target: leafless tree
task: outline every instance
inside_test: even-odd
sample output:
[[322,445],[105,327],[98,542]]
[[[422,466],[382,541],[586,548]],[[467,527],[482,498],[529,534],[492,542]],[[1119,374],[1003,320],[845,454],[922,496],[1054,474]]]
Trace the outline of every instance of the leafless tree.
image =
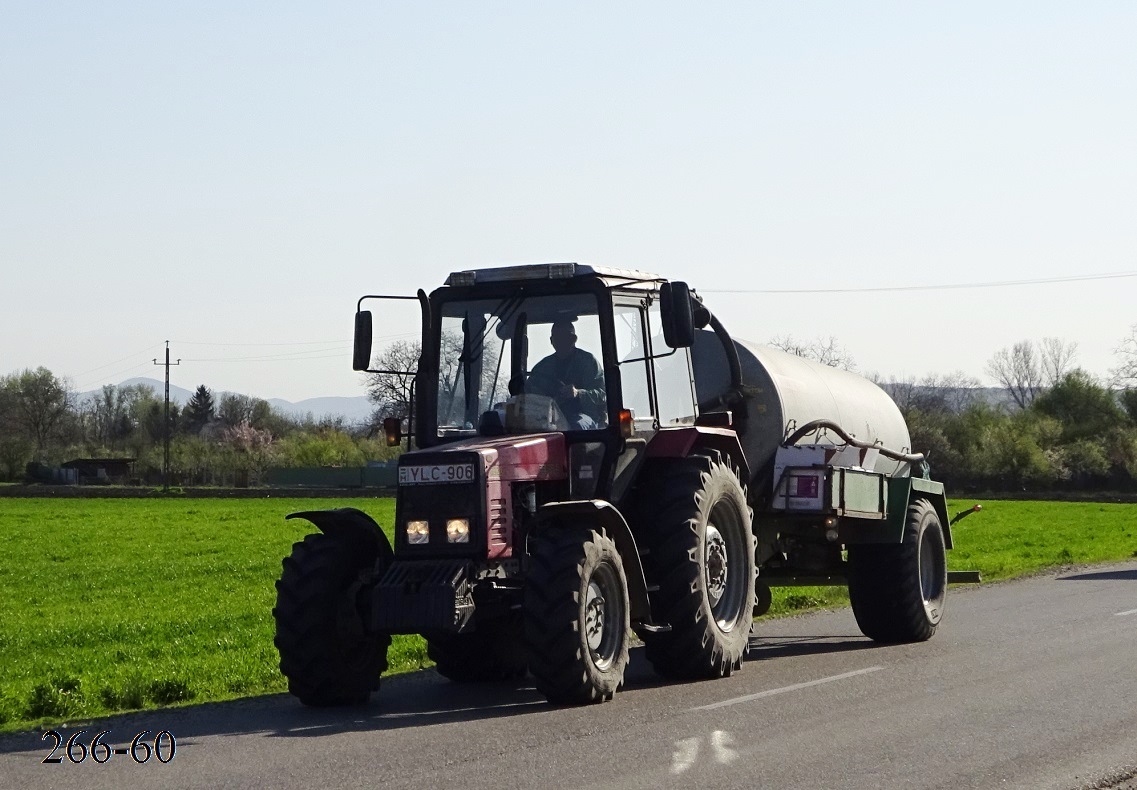
[[996,352],[986,365],[987,372],[1007,390],[1020,410],[1027,408],[1043,388],[1043,374],[1038,352],[1030,340],[1024,340],[1014,344],[1011,348],[1003,348]]
[[1052,387],[1064,378],[1067,374],[1073,370],[1077,352],[1077,343],[1073,341],[1066,341],[1053,337],[1047,337],[1042,339],[1040,346],[1039,358],[1043,380],[1046,387]]
[[926,413],[947,413],[960,414],[977,401],[980,384],[979,380],[966,374],[962,370],[946,374],[931,373],[918,380],[911,376],[892,382],[877,382],[893,399],[902,412],[907,414],[914,409]]
[[1111,382],[1114,386],[1126,388],[1137,386],[1137,323],[1131,326],[1129,335],[1123,339],[1121,344],[1114,350],[1120,361],[1119,366],[1112,370]]
[[1008,391],[1019,408],[1027,408],[1043,390],[1054,386],[1073,370],[1077,352],[1077,343],[1047,336],[1037,346],[1030,340],[1019,341],[1010,348],[1001,349],[987,362],[986,371]]
[[[395,341],[387,346],[374,361],[376,369],[389,372],[367,373],[368,396],[376,406],[371,419],[376,423],[387,417],[406,418],[410,412],[412,382],[417,369],[421,348],[419,341]],[[440,412],[447,410],[445,404],[461,393],[461,356],[464,348],[461,334],[443,333],[439,364],[439,382],[420,382],[418,386],[439,386]],[[483,367],[483,377],[491,372],[488,365]]]
[[801,341],[789,335],[774,337],[769,341],[769,345],[791,354],[816,361],[829,366],[851,371],[856,369],[856,365],[850,352],[833,335],[826,338],[818,337],[808,341]]
[[977,402],[981,381],[960,370],[945,374],[930,374],[921,380],[921,386],[925,392],[933,394],[934,398],[927,406],[955,414],[961,413]]
[[378,422],[387,417],[406,418],[410,413],[412,380],[417,368],[421,347],[418,341],[399,340],[388,345],[376,359],[375,368],[386,372],[366,374],[368,394],[376,408],[373,414],[373,421]]

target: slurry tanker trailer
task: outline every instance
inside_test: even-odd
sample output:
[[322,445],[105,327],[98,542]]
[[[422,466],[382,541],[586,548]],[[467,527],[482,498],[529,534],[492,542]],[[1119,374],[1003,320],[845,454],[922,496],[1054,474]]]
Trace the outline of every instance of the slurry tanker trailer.
[[[435,292],[414,297],[364,296],[356,308],[354,369],[412,378],[409,415],[382,423],[389,444],[414,443],[399,459],[393,546],[372,518],[355,508],[294,513],[319,529],[294,545],[277,585],[275,642],[290,691],[306,705],[358,704],[378,688],[392,634],[421,633],[439,673],[456,682],[520,677],[528,672],[550,702],[574,704],[607,701],[622,686],[632,631],[639,637],[654,671],[671,679],[723,678],[742,667],[754,618],[768,608],[772,586],[847,584],[856,621],[867,638],[884,643],[927,641],[942,620],[948,577],[944,552],[953,545],[942,484],[932,480],[896,405],[879,387],[852,373],[734,338],[688,285],[641,272],[564,263],[457,271]],[[390,297],[417,299],[421,308],[421,355],[414,371],[385,371],[372,368],[372,313],[363,305]]]

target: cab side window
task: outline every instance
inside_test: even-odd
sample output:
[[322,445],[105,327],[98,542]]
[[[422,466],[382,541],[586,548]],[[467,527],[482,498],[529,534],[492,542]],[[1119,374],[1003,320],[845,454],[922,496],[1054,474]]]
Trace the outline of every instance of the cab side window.
[[661,427],[680,424],[693,424],[696,412],[689,355],[686,349],[671,349],[664,340],[659,302],[655,301],[650,307],[648,315],[651,349],[655,371],[659,423]]
[[617,358],[620,363],[620,367],[623,401],[623,408],[632,409],[636,421],[654,416],[651,406],[647,364],[648,353],[645,348],[644,315],[642,308],[638,305],[615,305],[614,310]]

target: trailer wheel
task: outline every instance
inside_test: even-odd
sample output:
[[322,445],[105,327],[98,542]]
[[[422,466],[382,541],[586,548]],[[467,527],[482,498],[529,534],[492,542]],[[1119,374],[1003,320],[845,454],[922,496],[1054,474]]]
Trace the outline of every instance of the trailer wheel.
[[671,625],[671,632],[645,635],[646,654],[656,671],[665,677],[683,679],[725,677],[739,669],[746,653],[755,602],[755,540],[744,488],[733,465],[717,453],[711,456],[698,455],[658,465],[649,490],[643,492],[644,507],[637,530],[648,550],[645,559],[650,583],[659,584],[652,598],[653,619]]
[[280,654],[280,669],[288,680],[289,691],[306,706],[327,706],[364,703],[379,686],[381,673],[386,669],[390,636],[367,631],[368,595],[377,572],[378,554],[362,553],[349,542],[335,535],[315,533],[294,544],[291,555],[283,560],[283,573],[276,583],[277,601],[273,611],[276,627],[274,642]]
[[625,573],[614,542],[605,535],[589,529],[553,528],[533,537],[528,578],[524,594],[523,615],[530,671],[538,689],[553,704],[584,704],[608,701],[622,684],[628,659],[629,600]]
[[470,634],[432,633],[426,635],[428,657],[435,662],[437,672],[453,682],[466,683],[517,679],[525,676],[527,671],[526,654],[520,619],[512,617],[505,620],[482,622]]
[[760,617],[768,613],[772,605],[772,592],[770,587],[766,583],[757,582],[756,587],[753,614],[755,618]]
[[947,587],[946,548],[942,524],[932,504],[921,498],[910,505],[907,512],[903,542],[898,545],[851,545],[848,551],[849,595],[858,625],[865,636],[882,643],[922,642],[932,637],[942,617]]

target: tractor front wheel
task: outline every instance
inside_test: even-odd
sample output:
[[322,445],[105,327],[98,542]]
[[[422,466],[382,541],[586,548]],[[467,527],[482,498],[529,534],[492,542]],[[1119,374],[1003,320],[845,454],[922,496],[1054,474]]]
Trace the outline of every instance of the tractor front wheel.
[[294,544],[291,555],[283,560],[283,572],[276,584],[277,602],[273,610],[276,627],[275,644],[280,654],[280,668],[288,681],[289,691],[307,706],[328,706],[364,703],[379,686],[381,673],[386,669],[390,636],[369,631],[367,626],[368,596],[378,572],[378,555],[360,551],[348,541],[334,535],[315,533]]
[[523,607],[530,670],[538,688],[553,704],[584,704],[608,701],[622,684],[628,659],[629,601],[626,576],[614,541],[593,529],[553,528],[534,537]]

